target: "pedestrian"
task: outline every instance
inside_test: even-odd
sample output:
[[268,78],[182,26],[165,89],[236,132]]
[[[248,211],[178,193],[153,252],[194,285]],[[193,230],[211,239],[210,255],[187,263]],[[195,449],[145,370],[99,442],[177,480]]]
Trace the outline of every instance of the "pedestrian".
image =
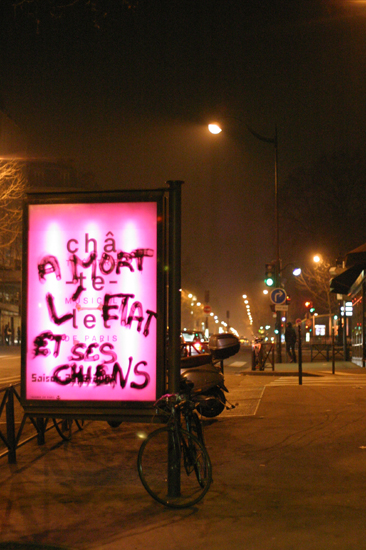
[[290,362],[296,362],[296,355],[295,348],[297,337],[296,331],[293,327],[291,322],[288,322],[286,326],[285,334],[286,350],[291,359]]
[[7,324],[5,330],[5,336],[7,345],[10,345],[11,343],[11,336],[12,332],[10,327],[9,324]]

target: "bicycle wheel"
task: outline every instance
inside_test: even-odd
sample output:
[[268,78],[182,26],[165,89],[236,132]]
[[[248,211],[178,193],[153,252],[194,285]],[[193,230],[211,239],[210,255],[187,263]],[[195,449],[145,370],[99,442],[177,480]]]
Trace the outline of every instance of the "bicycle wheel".
[[[139,451],[137,464],[139,476],[144,487],[155,500],[164,505],[171,508],[186,508],[192,506],[200,501],[208,491],[212,480],[212,471],[210,459],[204,445],[192,434],[180,428],[178,435],[173,428],[166,426],[151,433],[143,443]],[[178,476],[180,474],[180,490],[174,490],[174,480],[168,479],[173,469],[175,464],[179,464]],[[169,465],[168,447],[169,443],[171,445],[170,460],[175,463]]]
[[184,415],[185,426],[185,430],[192,434],[205,446],[202,425],[200,418],[195,410]]
[[69,419],[65,419],[59,420],[61,419],[52,418],[53,422],[56,429],[61,438],[66,441],[71,441],[72,434],[75,429],[74,422],[78,430],[83,430],[84,421]]
[[[207,450],[205,446],[203,430],[202,424],[199,416],[195,410],[189,415],[185,417],[186,424],[186,429],[189,433],[194,435],[205,449],[207,453]],[[207,469],[207,464],[204,462],[194,463],[194,468],[198,482],[203,486],[203,485],[208,474]],[[191,452],[195,452],[194,446],[190,445],[187,447],[191,448]],[[191,443],[191,439],[189,443]]]

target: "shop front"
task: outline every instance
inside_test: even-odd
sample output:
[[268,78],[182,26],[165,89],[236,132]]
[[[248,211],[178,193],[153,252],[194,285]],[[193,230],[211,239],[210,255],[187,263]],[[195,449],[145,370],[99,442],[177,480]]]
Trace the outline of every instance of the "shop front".
[[331,280],[330,285],[330,291],[339,295],[339,299],[345,302],[352,301],[353,315],[351,336],[352,358],[352,362],[361,367],[366,367],[366,312],[365,301],[366,283],[366,243],[346,255],[343,271]]
[[19,308],[17,305],[5,304],[0,304],[0,326],[1,332],[0,341],[1,345],[20,345],[21,323],[21,318],[19,312]]

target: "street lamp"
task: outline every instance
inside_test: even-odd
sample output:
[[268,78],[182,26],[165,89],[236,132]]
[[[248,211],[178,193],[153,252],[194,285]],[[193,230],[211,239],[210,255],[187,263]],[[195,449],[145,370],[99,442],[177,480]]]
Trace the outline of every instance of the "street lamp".
[[[229,118],[237,120],[239,123],[244,124],[249,132],[260,141],[274,145],[274,178],[275,196],[274,200],[275,214],[275,244],[276,248],[275,273],[275,279],[277,287],[280,287],[280,274],[281,270],[280,263],[279,229],[279,210],[278,187],[278,140],[277,127],[275,124],[275,132],[273,137],[267,137],[258,133],[247,124],[237,117],[231,116],[227,116],[224,118]],[[209,131],[213,134],[218,134],[223,130],[218,122],[213,122],[208,125]],[[282,363],[281,344],[281,332],[280,330],[278,335],[277,356],[278,363]],[[281,315],[279,310],[277,313],[277,321],[279,326],[281,326]]]
[[218,134],[222,132],[222,129],[218,123],[211,123],[207,125],[209,130],[212,134]]
[[[278,138],[277,127],[275,124],[275,132],[274,137],[267,137],[258,133],[247,124],[237,117],[227,116],[224,118],[231,118],[236,120],[245,125],[248,131],[255,137],[261,141],[272,144],[274,147],[274,173],[275,195],[275,231],[276,253],[276,262],[278,271],[280,271],[280,260],[279,237],[279,211],[278,207],[279,203],[278,198]],[[212,134],[216,135],[222,132],[221,126],[217,121],[212,123],[208,124],[208,129]]]

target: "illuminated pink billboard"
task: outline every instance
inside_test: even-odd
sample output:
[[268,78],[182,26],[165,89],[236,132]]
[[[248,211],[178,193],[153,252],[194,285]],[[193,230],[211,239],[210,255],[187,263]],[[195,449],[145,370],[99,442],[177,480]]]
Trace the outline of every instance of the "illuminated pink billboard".
[[147,402],[155,400],[157,389],[157,321],[158,208],[156,201],[127,202],[28,204],[27,294],[25,302],[27,331],[23,365],[25,399],[32,401]]

